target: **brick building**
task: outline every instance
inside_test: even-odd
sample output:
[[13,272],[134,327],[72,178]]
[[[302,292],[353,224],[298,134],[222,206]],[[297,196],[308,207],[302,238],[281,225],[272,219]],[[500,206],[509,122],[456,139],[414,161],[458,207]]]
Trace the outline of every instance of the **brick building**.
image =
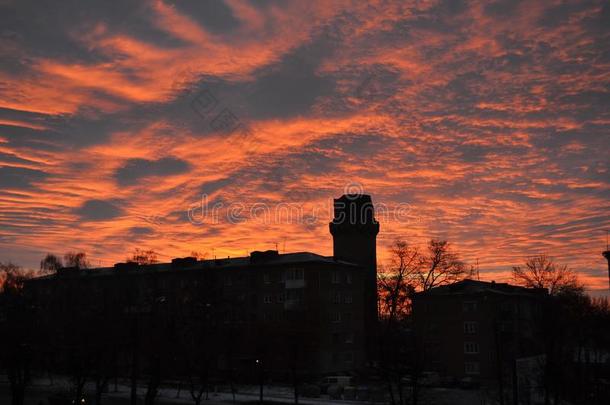
[[542,300],[547,294],[546,289],[532,289],[501,283],[465,280],[454,284],[438,287],[416,294],[413,301],[414,326],[423,349],[424,368],[448,379],[479,382],[490,382],[509,385],[516,359],[536,356],[543,352],[538,327],[541,314]]
[[[88,269],[65,268],[52,275],[34,279],[28,283],[28,290],[39,311],[40,325],[51,337],[50,346],[65,347],[85,341],[104,345],[111,340],[121,347],[123,363],[161,361],[158,353],[169,353],[174,360],[180,356],[176,347],[189,347],[186,338],[198,326],[193,351],[207,350],[204,356],[215,369],[254,373],[264,363],[266,372],[280,375],[294,368],[316,374],[349,372],[364,367],[371,358],[369,351],[377,317],[375,245],[379,224],[375,221],[371,197],[363,195],[347,195],[335,200],[335,214],[330,226],[334,244],[334,256],[328,257],[308,252],[280,254],[276,251],[254,252],[248,257],[202,260],[189,257],[175,259],[168,263],[141,265],[134,263],[118,263],[112,267]],[[147,346],[154,359],[145,361]],[[178,375],[180,366],[174,366]]]

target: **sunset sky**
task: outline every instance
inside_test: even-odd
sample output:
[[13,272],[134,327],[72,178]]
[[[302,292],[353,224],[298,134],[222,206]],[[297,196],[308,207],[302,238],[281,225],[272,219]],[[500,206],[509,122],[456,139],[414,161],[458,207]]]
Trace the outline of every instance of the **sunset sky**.
[[[608,288],[607,263],[602,256],[610,223],[610,4],[606,1],[415,1],[411,2],[267,1],[0,1],[0,260],[35,268],[46,252],[86,251],[95,266],[108,266],[123,260],[136,247],[156,250],[163,261],[197,251],[220,257],[244,255],[253,250],[274,249],[333,254],[328,225],[332,200],[347,190],[362,190],[383,206],[378,246],[380,264],[388,259],[387,248],[398,236],[419,247],[432,237],[448,239],[469,265],[478,263],[483,280],[510,281],[510,268],[532,255],[546,253],[575,269],[590,290]],[[219,208],[217,216],[201,216],[202,203]]]

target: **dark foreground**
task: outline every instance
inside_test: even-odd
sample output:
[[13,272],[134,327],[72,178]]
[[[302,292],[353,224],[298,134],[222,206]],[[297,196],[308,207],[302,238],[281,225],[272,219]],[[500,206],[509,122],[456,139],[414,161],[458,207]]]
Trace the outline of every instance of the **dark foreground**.
[[[493,401],[482,401],[481,394],[475,390],[442,389],[428,389],[423,392],[420,404],[425,405],[477,405],[481,404],[494,405]],[[41,385],[35,385],[27,389],[24,405],[48,405],[48,397],[59,390],[59,386]],[[178,398],[175,390],[163,390],[154,403],[160,405],[194,404],[187,392],[182,391]],[[130,405],[128,390],[119,388],[118,392],[111,391],[103,397],[102,405]],[[353,401],[333,400],[326,398],[299,398],[299,404],[306,405],[332,404],[355,405],[370,404],[363,401]],[[265,404],[294,404],[294,399],[279,390],[273,392],[270,388],[270,393],[266,393]],[[208,400],[202,400],[202,405],[225,405],[233,403],[232,395],[225,393],[211,394]],[[258,396],[250,390],[244,389],[235,398],[237,404],[258,404]],[[9,388],[7,384],[0,383],[0,405],[10,405],[11,399]],[[383,402],[376,402],[380,405]],[[142,398],[139,403],[143,403]]]

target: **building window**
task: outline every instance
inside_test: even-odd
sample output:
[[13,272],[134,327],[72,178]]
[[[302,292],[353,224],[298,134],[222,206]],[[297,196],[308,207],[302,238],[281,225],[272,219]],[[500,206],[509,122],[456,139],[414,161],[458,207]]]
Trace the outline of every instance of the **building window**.
[[269,273],[264,273],[263,277],[265,285],[266,284],[270,284],[271,282],[271,278]]
[[346,275],[346,283],[348,284],[352,284],[352,275],[349,271]]
[[477,309],[477,302],[475,301],[464,301],[463,304],[463,311],[466,312],[475,312]]
[[347,304],[352,304],[353,300],[352,295],[348,293],[344,295],[344,303]]
[[340,304],[341,302],[341,293],[337,291],[335,291],[331,293],[332,295],[332,303],[335,304]]
[[304,269],[302,268],[291,268],[286,271],[286,275],[285,280],[304,280]]
[[340,334],[338,333],[333,333],[332,336],[332,343],[336,345],[340,343]]
[[468,322],[464,322],[463,327],[465,335],[466,334],[476,334],[477,332],[477,323],[472,321],[466,321]]
[[227,286],[232,286],[232,278],[228,275],[227,274],[224,278],[224,285]]
[[466,374],[479,374],[480,372],[479,367],[479,363],[477,362],[465,362],[464,365],[464,370]]
[[465,342],[464,345],[464,353],[467,354],[478,354],[479,352],[479,347],[478,343],[474,342]]
[[338,271],[332,271],[332,278],[331,282],[334,284],[340,284],[340,272]]
[[353,352],[349,351],[344,353],[344,359],[346,363],[353,363],[354,359],[354,357]]
[[264,295],[264,303],[267,304],[271,304],[272,302],[272,296],[268,294],[266,295]]
[[285,294],[283,293],[281,293],[277,295],[277,302],[279,303],[283,303],[285,299]]
[[345,336],[345,343],[348,344],[352,344],[354,341],[354,334],[352,333],[347,333]]
[[330,314],[330,318],[331,322],[337,323],[341,322],[341,313],[338,311],[332,311]]
[[302,300],[303,295],[302,290],[298,290],[292,289],[285,292],[286,295],[284,300],[289,301],[296,303],[300,303]]

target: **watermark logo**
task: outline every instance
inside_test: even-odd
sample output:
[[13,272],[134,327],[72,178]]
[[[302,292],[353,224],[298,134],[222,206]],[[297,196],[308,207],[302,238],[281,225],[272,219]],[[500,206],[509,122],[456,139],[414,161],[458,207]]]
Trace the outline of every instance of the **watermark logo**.
[[355,200],[364,195],[363,187],[361,183],[349,183],[344,186],[344,194],[348,199]]
[[[349,220],[355,224],[370,221],[374,218],[381,222],[408,223],[422,221],[415,213],[409,203],[388,204],[382,203],[375,203],[359,208],[362,212],[349,216],[345,215],[332,198],[317,203],[305,202],[284,202],[274,203],[251,201],[235,201],[229,202],[222,200],[212,202],[207,194],[203,194],[200,200],[190,206],[187,210],[187,216],[190,223],[196,226],[223,224],[239,224],[248,222],[267,225],[274,224],[296,224],[311,226],[337,220],[336,213],[345,216],[344,220]],[[358,183],[349,183],[344,188],[345,196],[352,201],[365,194],[362,185]]]

